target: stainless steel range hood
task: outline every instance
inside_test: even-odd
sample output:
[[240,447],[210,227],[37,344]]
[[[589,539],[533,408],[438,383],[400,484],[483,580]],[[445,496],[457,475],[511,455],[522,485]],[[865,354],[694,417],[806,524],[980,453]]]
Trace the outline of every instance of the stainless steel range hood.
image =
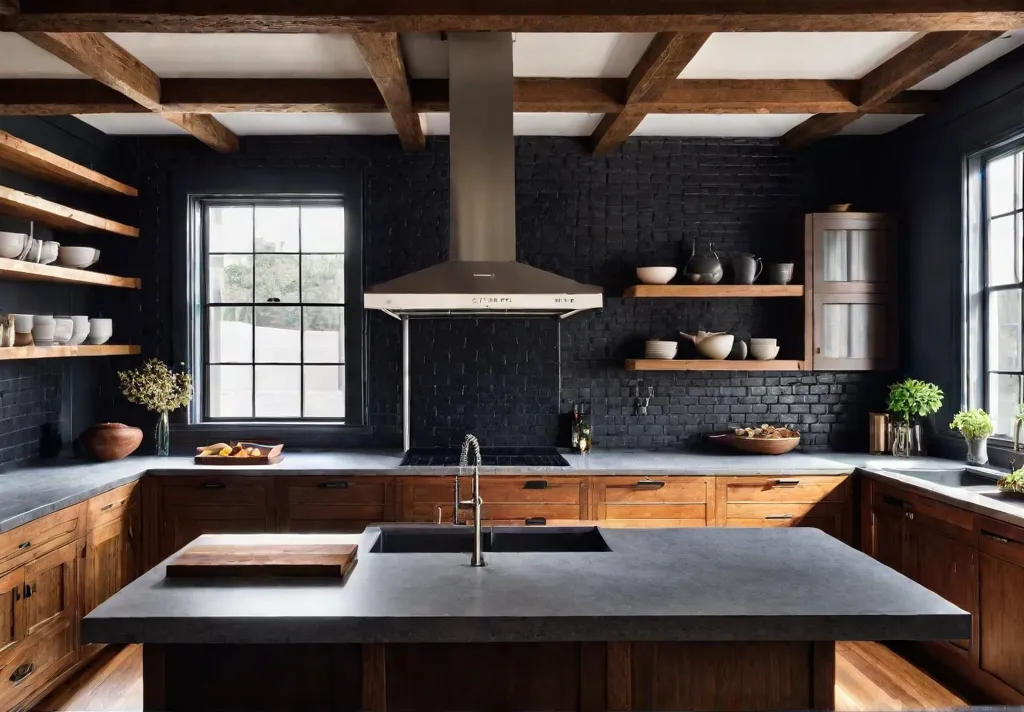
[[489,315],[562,315],[603,306],[602,289],[516,262],[515,193],[515,163],[513,129],[513,78],[511,33],[448,33],[449,67],[451,204],[451,237],[449,261],[367,289],[364,296],[364,308],[381,310],[400,316]]

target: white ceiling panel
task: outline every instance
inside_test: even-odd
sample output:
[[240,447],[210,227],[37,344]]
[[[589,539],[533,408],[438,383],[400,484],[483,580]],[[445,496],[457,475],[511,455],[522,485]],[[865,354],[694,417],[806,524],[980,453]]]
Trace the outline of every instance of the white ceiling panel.
[[[515,33],[513,51],[514,76],[521,77],[627,77],[637,63],[653,37],[651,33]],[[448,76],[447,44],[441,40],[439,33],[402,35],[402,45],[405,59],[411,76],[418,78],[439,78]]]
[[82,78],[84,75],[74,68],[15,33],[0,32],[0,78],[51,78],[55,79],[72,78]]
[[1024,44],[1024,30],[1014,30],[995,40],[984,45],[973,52],[948,65],[941,70],[921,82],[913,88],[920,90],[941,90],[948,87],[1012,50]]
[[731,137],[778,137],[810,117],[810,114],[726,114],[722,115],[704,114],[651,114],[646,116],[634,132],[632,136]]
[[858,79],[915,41],[918,35],[912,32],[848,33],[823,33],[811,32],[765,33],[714,33],[679,76],[694,79]]
[[871,114],[863,116],[845,127],[839,134],[843,135],[874,135],[888,133],[918,118],[920,114]]
[[275,34],[211,33],[207,34],[153,33],[109,33],[108,36],[163,78],[200,78],[204,77],[227,78],[360,78],[370,76],[351,36],[335,33],[313,34]]
[[187,132],[156,114],[141,113],[131,114],[99,114],[77,115],[80,120],[107,134],[116,135],[187,135]]
[[[602,114],[580,113],[533,113],[515,112],[513,118],[513,131],[516,136],[587,136],[591,135],[603,116]],[[430,135],[450,135],[449,113],[428,113],[423,115],[425,123],[425,134]]]
[[255,135],[375,135],[396,133],[392,119],[388,113],[359,114],[308,113],[304,114],[237,113],[214,114],[225,126],[238,135],[242,136]]

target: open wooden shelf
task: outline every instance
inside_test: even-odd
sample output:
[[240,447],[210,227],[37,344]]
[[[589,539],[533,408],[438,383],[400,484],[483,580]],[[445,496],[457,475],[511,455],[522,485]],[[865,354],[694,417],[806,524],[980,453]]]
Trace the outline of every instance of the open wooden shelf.
[[84,344],[76,346],[63,346],[41,347],[30,346],[14,347],[0,347],[0,360],[42,359],[47,358],[76,357],[115,356],[134,355],[141,353],[141,347],[136,345],[114,345],[110,344],[98,345],[88,345]]
[[101,230],[130,237],[139,237],[139,229],[68,207],[4,186],[0,186],[0,213],[8,214],[28,220],[36,221],[55,228],[73,231]]
[[701,359],[683,360],[629,359],[626,363],[626,371],[800,371],[805,369],[804,362],[799,360],[778,360],[762,361],[749,359],[743,360],[723,360]]
[[626,288],[623,296],[629,298],[711,298],[774,297],[803,297],[805,292],[803,285],[771,285],[767,284],[743,285],[638,285]]
[[77,269],[73,269],[52,265],[44,265],[12,259],[0,258],[0,279],[16,281],[26,281],[49,282],[79,284],[126,288],[141,289],[141,280],[137,278],[123,277]]
[[71,161],[35,145],[22,140],[4,131],[0,131],[0,166],[22,173],[47,180],[51,180],[80,188],[135,197],[139,194],[136,189]]

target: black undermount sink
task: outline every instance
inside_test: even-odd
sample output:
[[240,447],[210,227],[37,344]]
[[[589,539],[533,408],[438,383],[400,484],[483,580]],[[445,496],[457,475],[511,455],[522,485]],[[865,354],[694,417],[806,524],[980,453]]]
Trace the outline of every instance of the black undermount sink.
[[[597,527],[555,527],[547,528],[485,527],[482,533],[483,552],[606,552],[611,551]],[[371,553],[471,553],[473,545],[473,526],[405,527],[381,527],[379,535],[370,548]]]
[[921,479],[936,484],[952,487],[989,486],[994,486],[997,481],[995,477],[985,475],[966,468],[952,469],[906,469],[886,468],[890,471],[902,475]]

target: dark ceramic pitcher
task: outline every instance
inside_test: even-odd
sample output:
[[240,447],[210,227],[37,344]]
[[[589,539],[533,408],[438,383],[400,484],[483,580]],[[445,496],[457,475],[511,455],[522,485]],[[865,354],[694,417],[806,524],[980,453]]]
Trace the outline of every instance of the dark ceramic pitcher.
[[761,259],[747,253],[742,253],[733,259],[732,264],[736,284],[753,284],[762,271]]

